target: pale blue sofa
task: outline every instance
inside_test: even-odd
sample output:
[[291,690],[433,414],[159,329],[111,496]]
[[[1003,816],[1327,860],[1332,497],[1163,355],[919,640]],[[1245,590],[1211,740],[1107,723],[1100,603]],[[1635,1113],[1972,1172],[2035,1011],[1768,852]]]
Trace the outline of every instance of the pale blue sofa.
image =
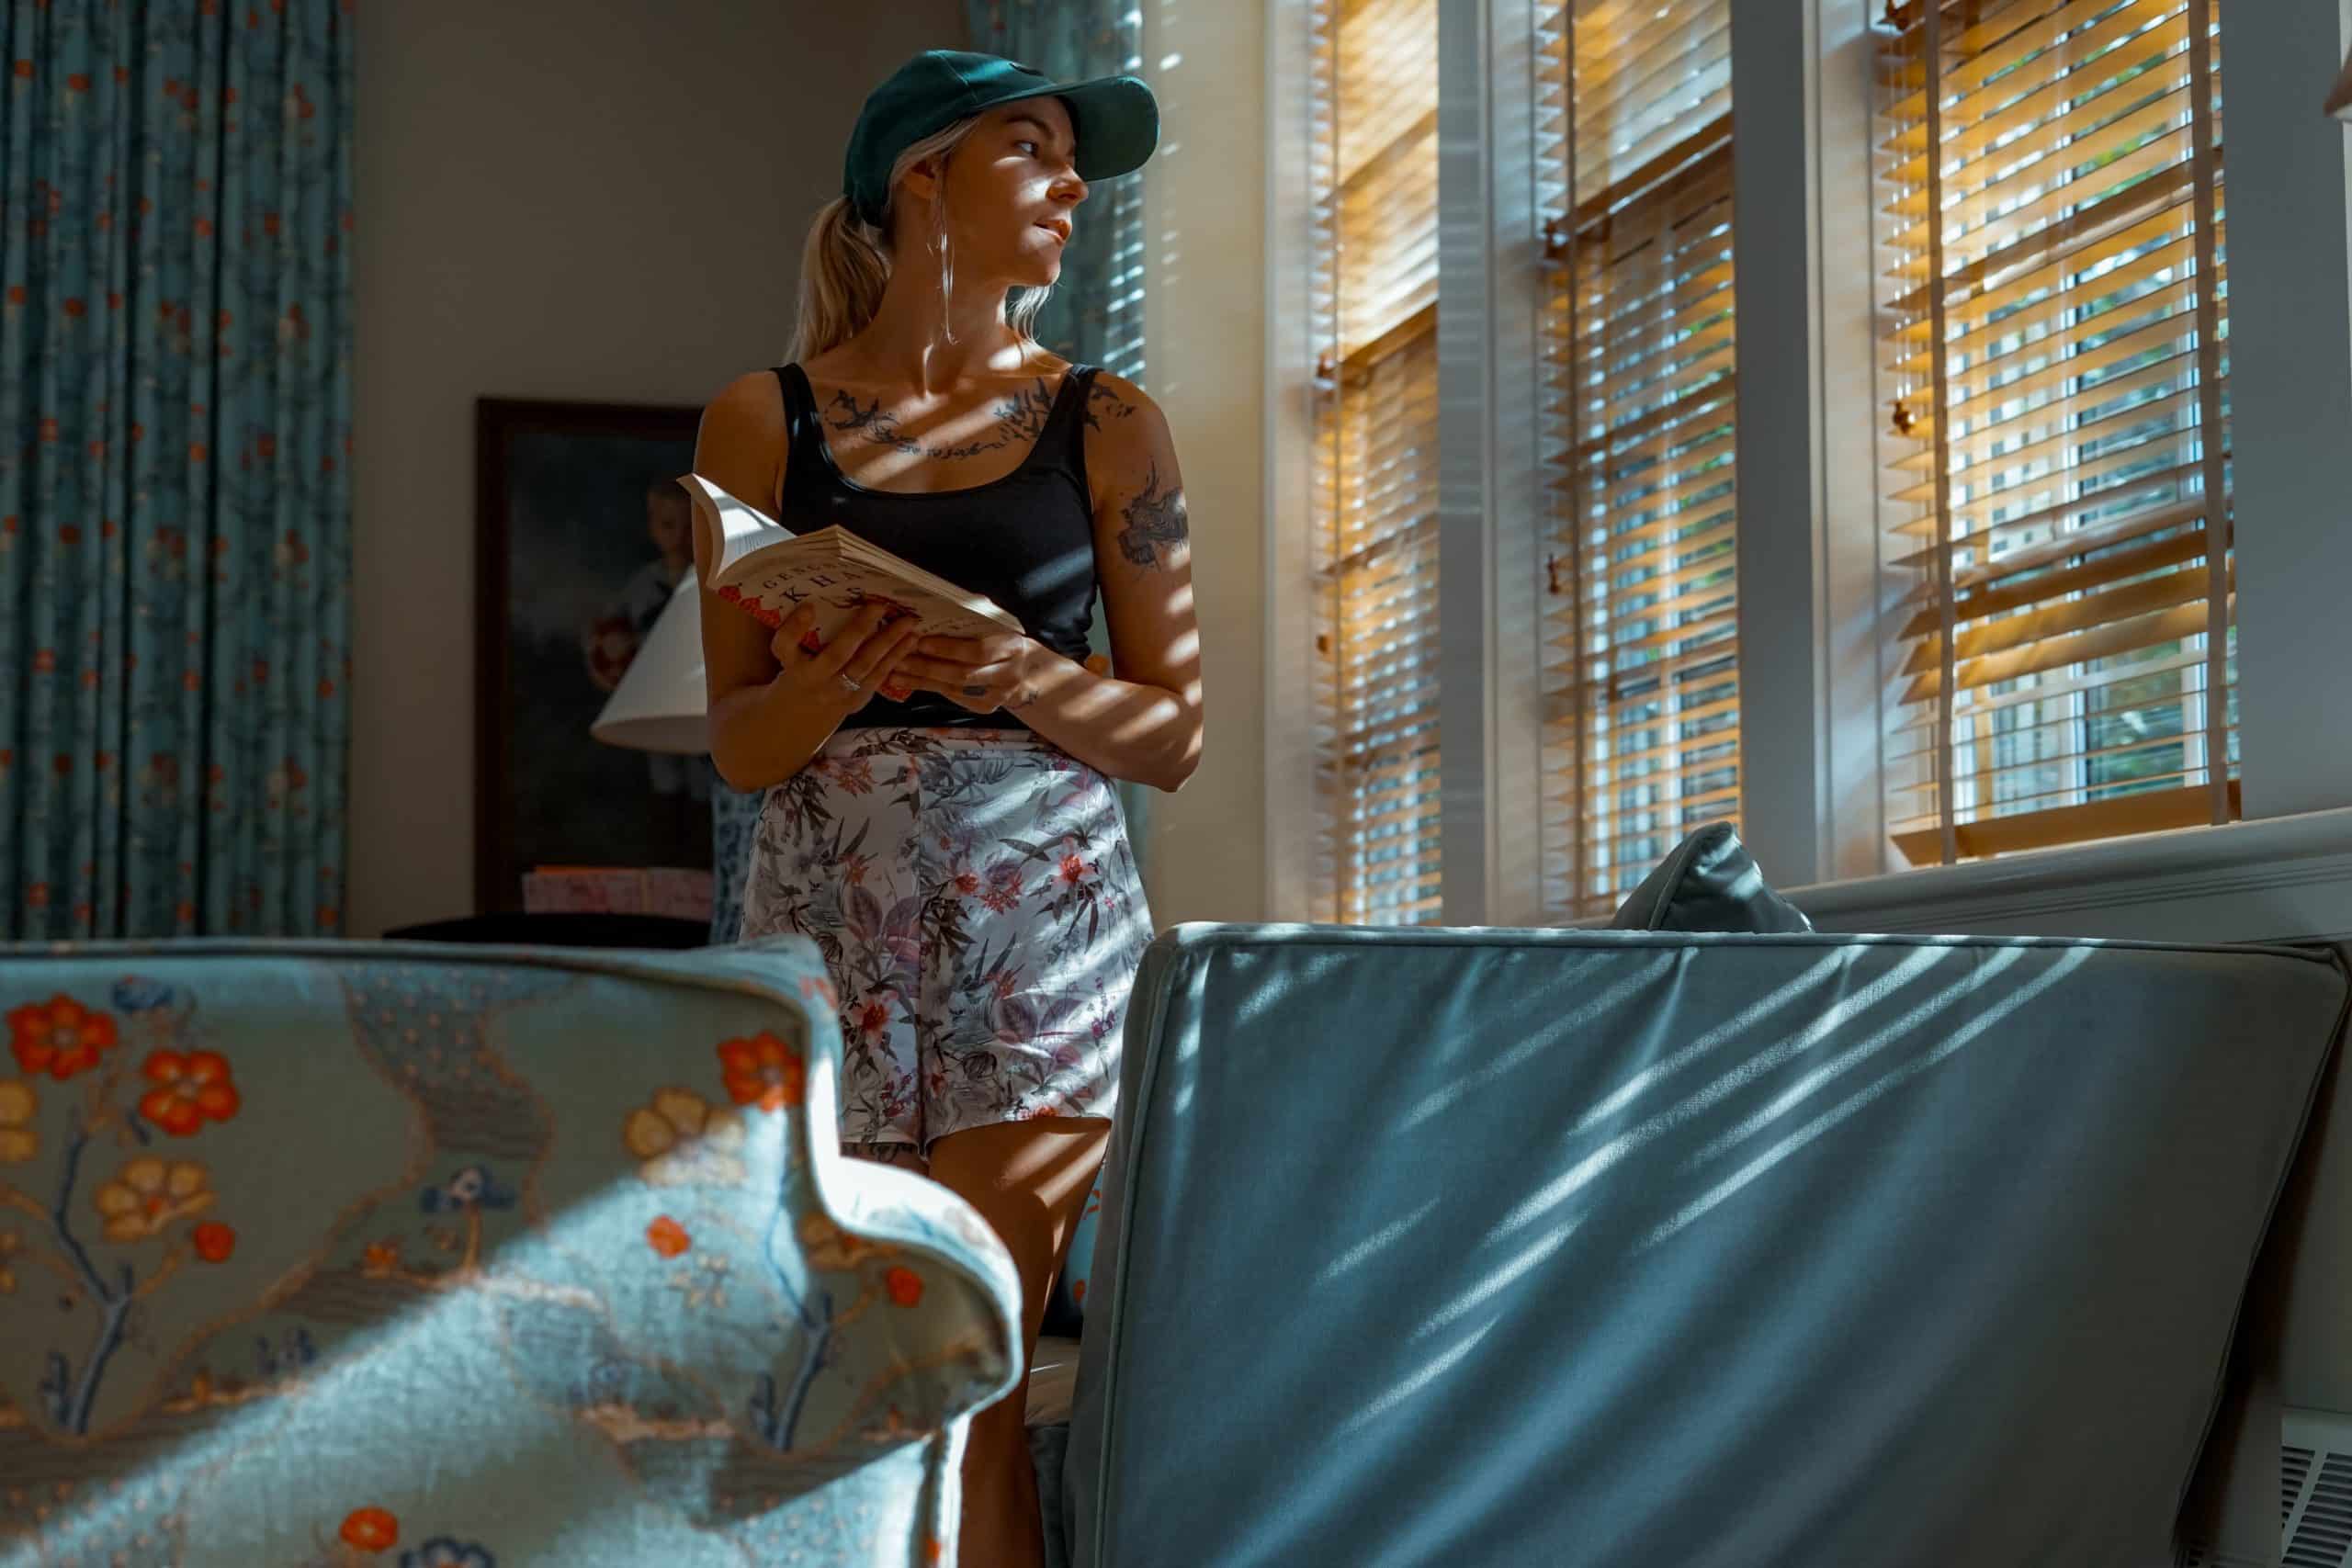
[[749,1562],[906,1568],[953,1562],[959,1453],[968,1415],[1011,1387],[1018,1285],[1007,1254],[972,1211],[943,1188],[836,1152],[833,1002],[812,948],[797,941],[666,954],[353,943],[187,943],[0,950],[0,1564],[378,1564],[384,1568],[739,1568]]
[[1150,949],[1135,995],[1069,1426],[1035,1433],[1068,1559],[1079,1568],[1421,1568],[1979,1564],[2144,1568],[2172,1562],[2172,1527],[2213,1415],[2243,1289],[2346,1011],[2347,978],[2332,954],[2042,942],[1655,932],[1179,927]]

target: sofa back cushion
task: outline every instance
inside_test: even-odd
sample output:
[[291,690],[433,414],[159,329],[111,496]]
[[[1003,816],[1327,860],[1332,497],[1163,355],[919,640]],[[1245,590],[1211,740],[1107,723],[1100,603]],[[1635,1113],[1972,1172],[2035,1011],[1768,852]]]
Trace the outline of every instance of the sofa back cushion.
[[2346,1003],[2344,971],[2324,954],[1996,939],[1699,933],[1181,927],[1148,950],[1133,1002],[1064,1477],[1074,1568],[1298,1562],[1592,1565],[1699,1562],[1928,1564],[2169,1562],[2169,1529],[2211,1415],[2243,1288]]
[[377,1561],[441,1564],[703,1565],[785,1559],[896,1568],[922,1563],[955,1526],[944,1433],[1012,1379],[1006,1341],[1019,1299],[1009,1259],[969,1209],[928,1182],[837,1158],[834,1005],[813,948],[795,939],[729,950],[663,954],[361,943],[116,944],[0,952],[0,1559],[141,1562],[164,1530],[205,1562]]

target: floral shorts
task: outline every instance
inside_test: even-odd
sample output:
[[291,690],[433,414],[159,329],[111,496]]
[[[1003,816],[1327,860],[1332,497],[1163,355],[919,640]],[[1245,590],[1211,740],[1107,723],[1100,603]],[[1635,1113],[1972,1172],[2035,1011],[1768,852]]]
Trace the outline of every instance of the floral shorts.
[[1151,926],[1116,793],[1105,776],[1025,730],[851,729],[839,732],[801,772],[766,793],[744,888],[743,936],[804,933],[819,945],[842,999],[841,1137],[845,1145],[910,1144],[926,1159],[934,1140],[970,1127],[1044,1116],[1111,1116],[1114,1103],[1123,1016]]

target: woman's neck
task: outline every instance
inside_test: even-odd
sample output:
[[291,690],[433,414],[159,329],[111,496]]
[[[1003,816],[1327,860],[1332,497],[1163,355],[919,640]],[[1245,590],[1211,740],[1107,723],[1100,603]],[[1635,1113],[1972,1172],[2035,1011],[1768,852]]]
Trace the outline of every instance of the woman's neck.
[[936,271],[920,264],[892,272],[875,318],[845,347],[862,377],[911,388],[925,397],[972,381],[992,379],[1018,371],[1033,352],[1005,321],[1006,288],[1001,285],[957,285],[952,298],[943,300]]

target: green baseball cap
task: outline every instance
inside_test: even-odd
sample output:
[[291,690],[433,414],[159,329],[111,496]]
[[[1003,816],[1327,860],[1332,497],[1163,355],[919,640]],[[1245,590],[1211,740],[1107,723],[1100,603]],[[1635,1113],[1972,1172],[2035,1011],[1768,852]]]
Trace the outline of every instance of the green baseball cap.
[[1140,169],[1156,149],[1160,123],[1156,99],[1148,85],[1134,76],[1112,76],[1069,84],[1057,83],[1031,66],[989,54],[936,50],[915,55],[866,98],[844,154],[843,195],[861,220],[879,225],[887,210],[892,166],[905,148],[956,121],[1010,102],[1051,96],[1068,106],[1076,136],[1075,171],[1089,183],[1116,177]]

